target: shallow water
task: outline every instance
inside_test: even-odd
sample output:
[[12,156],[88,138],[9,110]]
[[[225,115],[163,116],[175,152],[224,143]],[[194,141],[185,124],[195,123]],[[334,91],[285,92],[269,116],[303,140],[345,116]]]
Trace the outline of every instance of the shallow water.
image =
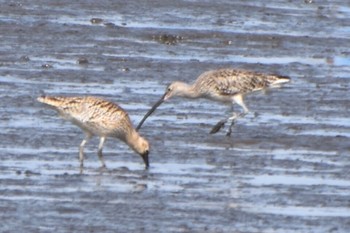
[[[45,1],[25,2],[2,2],[0,12],[1,50],[0,63],[0,114],[2,121],[0,139],[0,232],[242,232],[271,233],[350,232],[349,118],[350,5],[344,0],[303,2],[274,0],[267,2],[227,1],[166,1],[145,2],[73,1],[49,2]],[[59,118],[56,113],[36,102],[36,98],[43,93],[55,95],[96,95],[117,102],[128,111],[135,125],[162,94],[167,84],[174,80],[191,81],[207,69],[234,67],[290,76],[293,81],[279,89],[247,96],[246,103],[252,112],[236,124],[232,138],[225,137],[225,131],[209,135],[212,126],[230,112],[227,106],[204,100],[188,101],[184,99],[173,99],[163,104],[145,123],[140,133],[151,142],[150,169],[146,171],[139,156],[119,141],[107,140],[104,152],[108,170],[102,170],[96,155],[98,140],[94,139],[86,146],[87,157],[83,174],[79,169],[78,146],[83,137],[79,129]]]

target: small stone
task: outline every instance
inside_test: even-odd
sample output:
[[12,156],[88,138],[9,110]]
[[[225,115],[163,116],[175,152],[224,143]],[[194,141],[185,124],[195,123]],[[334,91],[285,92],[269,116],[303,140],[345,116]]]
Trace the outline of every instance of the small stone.
[[99,18],[93,18],[89,21],[93,24],[101,24],[103,21],[103,19]]
[[78,64],[81,65],[88,64],[89,62],[87,58],[79,58],[77,61]]
[[162,34],[158,36],[154,36],[153,38],[157,40],[161,43],[168,45],[174,45],[178,43],[179,41],[185,39],[181,36],[177,35],[166,34]]
[[26,55],[20,57],[20,61],[26,62],[30,61],[30,58]]
[[129,72],[130,70],[130,69],[126,67],[124,68],[119,69],[123,72]]
[[52,68],[54,67],[50,64],[43,64],[41,67],[47,69]]
[[113,23],[109,23],[111,22],[108,23],[104,23],[105,26],[109,28],[117,28],[117,26]]

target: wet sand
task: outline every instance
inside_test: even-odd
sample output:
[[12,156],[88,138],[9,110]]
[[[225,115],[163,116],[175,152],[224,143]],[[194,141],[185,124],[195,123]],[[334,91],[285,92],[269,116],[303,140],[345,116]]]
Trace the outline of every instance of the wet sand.
[[[58,3],[39,1],[34,3],[2,2],[0,12],[1,45],[0,50],[0,112],[2,123],[0,138],[0,232],[242,232],[271,233],[350,232],[350,142],[349,99],[350,49],[350,5],[345,0],[304,2],[275,0],[264,3],[241,1],[174,1],[166,0],[143,3],[99,1],[62,1]],[[190,101],[178,98],[163,104],[145,123],[140,133],[151,142],[150,169],[146,172],[140,157],[119,141],[107,140],[104,152],[108,171],[102,171],[96,154],[98,143],[96,138],[87,145],[85,170],[80,175],[78,157],[78,147],[83,137],[80,129],[59,118],[55,112],[36,102],[36,98],[43,93],[54,95],[96,95],[118,103],[128,111],[135,125],[162,94],[167,84],[175,80],[190,82],[204,71],[223,67],[233,67],[291,76],[292,82],[281,88],[247,96],[246,103],[252,112],[238,122],[231,137],[226,137],[224,131],[214,135],[208,134],[213,125],[230,113],[227,106],[205,100]]]

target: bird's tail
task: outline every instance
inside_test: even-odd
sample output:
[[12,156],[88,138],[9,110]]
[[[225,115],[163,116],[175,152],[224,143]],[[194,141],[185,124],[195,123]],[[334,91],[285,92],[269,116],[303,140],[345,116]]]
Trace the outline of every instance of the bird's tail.
[[291,79],[290,78],[286,76],[274,75],[269,75],[267,79],[267,80],[269,84],[269,86],[279,86],[281,84],[286,83],[291,81]]
[[44,103],[51,106],[57,106],[61,105],[62,101],[63,100],[59,97],[43,96],[41,96],[37,98],[37,102],[38,101],[42,103]]

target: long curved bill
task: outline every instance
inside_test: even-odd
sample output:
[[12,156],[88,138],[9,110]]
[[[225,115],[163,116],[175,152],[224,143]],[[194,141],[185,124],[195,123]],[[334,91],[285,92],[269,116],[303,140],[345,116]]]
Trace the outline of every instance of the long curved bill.
[[165,93],[161,98],[161,99],[156,102],[153,106],[146,114],[140,122],[136,128],[137,132],[140,129],[146,119],[161,105],[164,101],[164,99],[167,93]]

